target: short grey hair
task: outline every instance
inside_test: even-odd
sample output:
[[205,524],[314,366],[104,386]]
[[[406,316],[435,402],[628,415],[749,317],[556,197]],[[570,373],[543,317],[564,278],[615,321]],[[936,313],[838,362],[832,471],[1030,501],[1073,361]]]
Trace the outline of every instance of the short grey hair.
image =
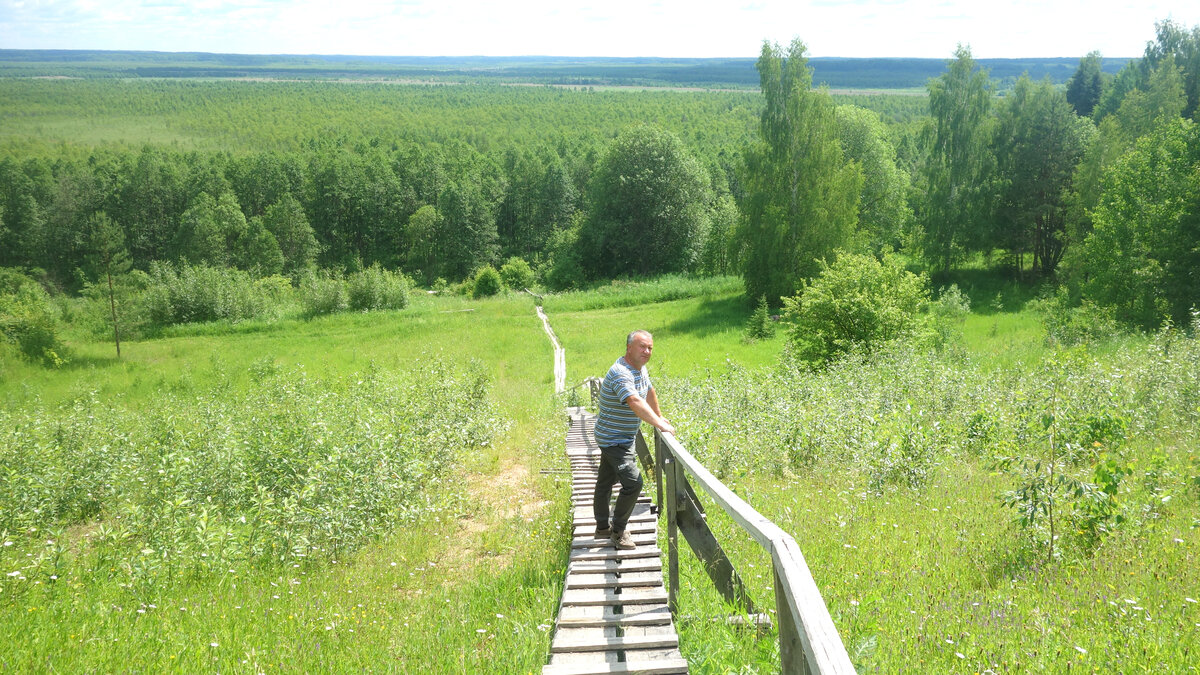
[[653,338],[652,334],[648,330],[639,329],[633,331],[628,334],[626,343],[627,347],[631,345],[634,337],[640,334],[644,335],[652,340]]

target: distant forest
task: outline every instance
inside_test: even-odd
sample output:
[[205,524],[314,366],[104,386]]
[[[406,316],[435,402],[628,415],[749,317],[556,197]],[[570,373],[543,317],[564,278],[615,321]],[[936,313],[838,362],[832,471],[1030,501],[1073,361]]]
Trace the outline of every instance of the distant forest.
[[[758,89],[759,79],[754,58],[623,58],[533,56],[523,57],[457,57],[266,55],[70,50],[0,50],[0,75],[38,77],[241,78],[304,79],[374,78],[461,81],[519,82],[589,86],[672,86]],[[910,58],[809,58],[814,84],[837,89],[918,89],[945,72],[950,59]],[[1036,81],[1048,77],[1055,84],[1064,84],[1076,70],[1078,57],[1064,58],[977,59],[978,63],[1002,89],[1012,85],[1024,72]],[[1129,59],[1106,57],[1101,65],[1104,73],[1116,75]]]

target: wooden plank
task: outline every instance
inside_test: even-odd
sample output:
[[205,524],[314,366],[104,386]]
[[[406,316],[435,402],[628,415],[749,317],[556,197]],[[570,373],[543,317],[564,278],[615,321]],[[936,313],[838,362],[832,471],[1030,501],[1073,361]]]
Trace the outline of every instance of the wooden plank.
[[[687,673],[687,664],[678,650],[678,638],[667,605],[662,580],[661,550],[657,546],[657,518],[648,496],[640,494],[627,528],[638,547],[632,550],[616,550],[609,541],[594,537],[593,499],[600,455],[592,434],[595,417],[578,408],[572,410],[566,445],[572,476],[572,548],[548,664],[542,672],[554,674],[621,673]],[[621,488],[619,482],[613,482],[614,498]]]
[[605,619],[605,625],[614,625],[620,623],[617,619],[624,620],[628,619],[639,620],[643,623],[663,623],[662,619],[670,620],[671,616],[664,603],[656,604],[640,604],[627,607],[603,606],[579,606],[563,607],[559,615],[560,619],[566,621],[590,621]]
[[[590,536],[573,539],[572,544],[572,548],[594,548],[598,546],[613,546],[610,540],[606,538],[600,539]],[[644,532],[635,532],[631,530],[630,536],[636,546],[651,546],[657,544],[657,536],[652,530],[648,533]]]
[[600,606],[633,605],[665,602],[668,598],[662,588],[635,588],[622,589],[620,595],[609,589],[564,589],[563,598],[563,606]]
[[[606,613],[596,616],[584,616],[574,617],[561,615],[557,624],[561,627],[620,627],[625,628],[634,626],[655,625],[665,625],[670,626],[672,623],[671,614],[664,603],[651,611],[618,615]],[[581,607],[580,609],[604,609],[599,607]]]
[[592,668],[586,664],[574,665],[548,665],[543,667],[542,675],[607,675],[639,673],[643,675],[673,675],[681,673],[687,673],[687,662],[681,659],[671,661],[630,662],[606,664]]
[[654,557],[628,560],[576,561],[569,563],[568,572],[578,574],[612,573],[656,571],[661,570],[661,559]]
[[610,545],[603,547],[597,547],[589,549],[573,549],[570,555],[570,562],[583,561],[640,558],[656,558],[661,556],[661,550],[656,547],[641,547],[630,550],[615,549]]
[[[680,493],[679,506],[676,513],[678,528],[696,555],[701,561],[705,570],[717,589],[728,602],[741,607],[749,614],[757,614],[758,610],[745,590],[745,585],[705,521],[689,489]],[[687,482],[686,478],[681,479],[686,487]]]
[[[776,613],[781,616],[785,609],[791,614],[790,619],[798,630],[798,637],[803,647],[810,671],[817,673],[855,673],[854,668],[798,545],[790,536],[784,535],[771,550],[777,579],[776,587],[781,589],[786,603],[779,606]],[[783,616],[776,617],[781,625],[781,640],[783,627]]]
[[641,649],[673,648],[678,646],[678,637],[674,633],[670,634],[613,637],[590,639],[556,640],[551,649],[555,653]]
[[586,575],[569,572],[565,582],[565,587],[570,589],[579,588],[635,587],[662,586],[662,578],[661,571],[648,571],[644,572],[623,572],[619,575],[615,573],[608,573],[601,575],[590,574]]
[[779,527],[766,518],[717,479],[679,443],[673,434],[656,432],[656,436],[661,439],[674,458],[723,509],[764,548],[770,551],[772,541],[788,535]]
[[[647,524],[652,525],[656,523],[658,515],[647,512],[640,514],[636,513],[630,517],[628,522],[630,527],[637,525]],[[590,517],[584,518],[576,518],[573,524],[577,531],[594,529],[595,523],[594,518]],[[589,515],[592,512],[588,510]]]

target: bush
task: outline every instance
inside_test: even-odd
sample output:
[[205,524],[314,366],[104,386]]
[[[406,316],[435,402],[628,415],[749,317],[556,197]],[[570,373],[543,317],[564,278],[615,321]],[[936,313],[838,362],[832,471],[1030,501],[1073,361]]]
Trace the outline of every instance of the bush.
[[65,363],[65,347],[59,336],[56,316],[49,295],[38,283],[18,271],[0,268],[0,339],[15,344],[24,358],[57,368]]
[[247,272],[235,269],[181,263],[177,269],[170,264],[155,261],[151,265],[150,274],[151,280],[147,295],[149,319],[157,325],[167,325],[222,320],[236,321],[265,316],[271,306],[266,290],[254,281]]
[[[132,270],[127,273],[113,276],[113,299],[117,310],[121,340],[143,337],[153,324],[149,311],[148,293],[152,280],[148,274],[140,270]],[[84,301],[82,310],[71,317],[71,324],[82,327],[96,339],[110,341],[113,337],[112,312],[107,279],[95,283],[86,282],[80,291]]]
[[346,287],[349,307],[354,310],[365,311],[388,309],[402,309],[408,306],[409,298],[408,291],[409,283],[402,274],[384,269],[376,263],[370,267],[354,274],[347,280]]
[[821,261],[821,273],[817,278],[805,284],[798,296],[784,299],[785,315],[792,326],[789,332],[789,341],[797,356],[812,362],[826,362],[848,352],[871,353],[887,342],[918,333],[924,321],[919,312],[929,299],[926,277],[908,273],[892,255],[886,255],[882,260],[866,255],[841,253],[833,266]]
[[[95,569],[126,584],[138,582],[159,588],[170,580],[261,567],[341,558],[379,535],[434,513],[443,506],[461,459],[488,445],[503,427],[494,410],[490,386],[481,368],[452,366],[432,356],[411,372],[372,371],[334,380],[310,380],[301,369],[282,371],[267,357],[251,365],[257,384],[242,391],[220,386],[197,393],[164,391],[137,411],[86,392],[57,408],[0,406],[0,461],[6,480],[0,480],[0,533],[6,533],[0,556],[6,566],[18,559],[23,576],[45,582]],[[43,556],[50,531],[81,524],[98,525],[77,556]],[[0,596],[10,601],[16,579],[0,574]]]
[[503,282],[499,273],[494,268],[489,265],[481,268],[475,273],[472,294],[473,298],[478,298],[494,296],[500,293],[504,288]]
[[303,279],[300,288],[300,298],[302,309],[302,315],[307,318],[336,313],[343,311],[349,306],[345,281],[338,276],[323,272],[318,274],[312,274]]
[[942,288],[937,300],[929,304],[927,336],[934,346],[940,348],[949,345],[961,336],[961,326],[970,312],[970,298],[961,292],[956,284],[952,284],[948,287]]
[[499,271],[502,282],[508,288],[518,291],[532,286],[534,281],[534,274],[528,263],[521,258],[515,256],[508,259],[502,266]]
[[1077,306],[1071,306],[1067,288],[1060,288],[1056,294],[1035,300],[1029,304],[1038,314],[1046,330],[1046,341],[1048,345],[1060,345],[1069,346],[1088,343],[1112,337],[1119,332],[1114,308],[1110,306],[1100,306],[1087,299]]
[[756,309],[748,321],[745,332],[746,339],[751,341],[769,339],[775,336],[775,326],[770,314],[765,295],[762,295]]

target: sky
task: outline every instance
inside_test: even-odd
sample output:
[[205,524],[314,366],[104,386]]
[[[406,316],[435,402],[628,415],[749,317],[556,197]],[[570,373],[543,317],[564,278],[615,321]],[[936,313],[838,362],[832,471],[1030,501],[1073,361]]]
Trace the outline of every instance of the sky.
[[785,45],[797,36],[807,44],[809,56],[950,58],[959,43],[969,45],[975,58],[1079,57],[1094,49],[1109,57],[1139,57],[1154,34],[1154,22],[1170,18],[1189,28],[1200,24],[1200,1],[1194,0],[1007,0],[585,0],[192,0],[0,0],[0,49],[88,49],[271,54],[563,56],[756,57],[765,39]]

